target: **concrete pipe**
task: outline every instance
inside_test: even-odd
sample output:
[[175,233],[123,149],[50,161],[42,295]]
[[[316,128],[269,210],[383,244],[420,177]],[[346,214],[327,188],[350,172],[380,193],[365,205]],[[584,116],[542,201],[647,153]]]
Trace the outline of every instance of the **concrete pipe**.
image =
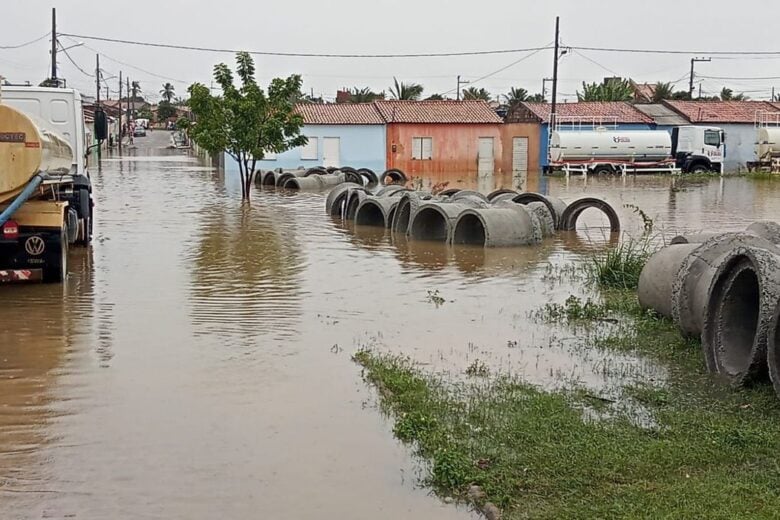
[[324,189],[323,178],[321,175],[316,174],[308,177],[291,177],[287,179],[282,187],[285,189],[299,191],[303,190],[310,191],[316,191]]
[[[494,191],[487,195],[487,201],[494,202],[498,197],[502,196],[511,195],[510,199],[520,194],[516,191],[511,189],[499,189]],[[508,197],[502,197],[505,199]]]
[[344,213],[344,206],[351,189],[363,189],[362,186],[354,183],[345,183],[338,186],[329,192],[326,199],[326,211],[328,215],[335,217],[341,217]]
[[360,204],[364,200],[369,196],[365,189],[353,189],[349,190],[346,202],[344,206],[344,211],[343,218],[346,220],[353,220]]
[[404,185],[409,181],[405,173],[399,169],[389,169],[382,174],[379,179],[379,183],[382,185],[400,184]]
[[662,248],[650,257],[643,268],[639,279],[637,292],[640,306],[644,309],[652,309],[657,313],[668,318],[672,318],[672,290],[678,272],[687,258],[700,245],[683,243]]
[[289,179],[301,177],[302,179],[305,175],[305,170],[296,170],[292,171],[286,171],[276,176],[276,187],[283,187]]
[[313,175],[326,175],[330,173],[328,170],[322,167],[314,167],[306,170],[304,174],[304,177],[309,177]]
[[426,202],[420,205],[418,211],[414,214],[410,223],[409,234],[410,238],[416,240],[423,240],[450,243],[452,236],[452,230],[457,219],[461,213],[467,209],[472,209],[471,205],[459,203]]
[[693,233],[695,234],[680,235],[676,236],[671,240],[670,245],[689,244],[700,244],[705,242],[713,237],[718,235],[718,233]]
[[[360,175],[364,180],[364,185],[370,189],[376,188],[379,184],[379,178],[373,170],[366,168],[361,168],[357,170],[351,168],[347,168],[350,170]],[[346,171],[346,169],[342,167],[342,171]]]
[[527,192],[518,195],[513,198],[513,202],[524,205],[533,202],[542,202],[548,207],[552,214],[554,219],[556,229],[560,229],[561,218],[567,207],[567,204],[557,197],[543,195],[538,193]]
[[708,300],[710,287],[714,276],[724,257],[737,247],[753,247],[776,251],[776,246],[767,240],[748,233],[725,233],[712,238],[701,244],[686,257],[677,273],[673,282],[672,293],[672,317],[680,330],[683,336],[696,338],[701,335],[704,317],[704,308]]
[[452,239],[454,245],[478,245],[486,247],[508,247],[538,244],[541,238],[534,220],[536,218],[526,207],[510,202],[503,202],[486,209],[467,209],[461,213],[455,224]]
[[513,199],[518,195],[515,193],[505,193],[496,195],[491,199],[489,199],[492,205],[493,204],[498,202],[507,201],[513,201]]
[[769,376],[777,396],[780,397],[780,301],[774,309],[770,323],[767,347],[767,361]]
[[586,209],[593,208],[600,210],[606,215],[609,221],[611,232],[615,233],[620,231],[620,220],[613,207],[606,202],[599,199],[587,197],[576,201],[568,205],[566,209],[561,216],[558,229],[566,231],[571,231],[576,230],[576,224],[579,217]]
[[404,192],[401,196],[392,221],[391,228],[394,233],[399,233],[408,234],[410,230],[410,224],[414,216],[417,212],[421,204],[428,200],[431,200],[432,196],[428,193],[416,192]]
[[539,233],[542,238],[547,238],[553,236],[555,232],[555,224],[553,216],[548,206],[541,202],[533,202],[524,206],[539,220]]
[[455,188],[451,188],[441,191],[438,195],[441,197],[450,197],[450,198],[462,190]]
[[470,190],[461,190],[451,196],[451,202],[457,202],[465,198],[469,198],[476,199],[483,201],[488,204],[489,200],[486,196],[479,192]]
[[378,197],[401,197],[405,192],[410,191],[402,186],[397,186],[392,185],[388,186],[384,186],[377,191],[375,195]]
[[753,234],[766,239],[775,244],[780,244],[780,224],[773,221],[757,221],[747,227],[746,232]]
[[389,228],[400,200],[394,197],[390,198],[386,197],[368,197],[360,203],[357,209],[354,222],[358,225]]
[[701,341],[707,367],[711,372],[724,376],[736,386],[743,386],[766,379],[768,342],[774,314],[780,298],[780,257],[777,252],[753,247],[737,247],[724,256],[713,277],[709,290],[709,297],[705,307]]
[[261,175],[260,182],[262,186],[267,187],[276,187],[276,180],[279,173],[275,171],[267,171]]

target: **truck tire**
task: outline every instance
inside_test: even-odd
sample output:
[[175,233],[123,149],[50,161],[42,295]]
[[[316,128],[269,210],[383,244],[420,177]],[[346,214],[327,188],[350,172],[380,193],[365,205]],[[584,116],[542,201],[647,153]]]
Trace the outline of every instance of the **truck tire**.
[[79,234],[75,245],[87,246],[91,242],[92,234],[93,214],[92,199],[89,190],[85,188],[79,189],[79,206],[78,210],[80,218],[80,223],[79,230],[75,233]]
[[702,174],[709,173],[710,169],[704,164],[700,163],[691,166],[688,173],[695,174]]
[[603,175],[611,175],[615,173],[615,171],[611,166],[607,165],[597,165],[593,170],[593,174],[598,176]]
[[60,235],[58,255],[52,255],[55,260],[47,264],[44,269],[43,280],[46,283],[62,283],[67,279],[68,269],[68,255],[69,251],[68,242],[68,232],[67,225],[64,223]]

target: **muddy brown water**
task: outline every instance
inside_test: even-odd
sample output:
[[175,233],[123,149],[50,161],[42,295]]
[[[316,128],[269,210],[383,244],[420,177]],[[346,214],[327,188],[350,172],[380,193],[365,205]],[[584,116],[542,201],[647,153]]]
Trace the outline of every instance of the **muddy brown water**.
[[[0,297],[0,519],[63,518],[259,518],[470,518],[468,510],[443,503],[418,486],[418,476],[425,471],[392,436],[391,425],[375,408],[375,397],[349,356],[363,346],[410,356],[430,368],[459,377],[476,360],[550,388],[572,380],[600,389],[634,378],[664,379],[664,369],[645,359],[597,352],[577,345],[576,334],[539,324],[528,315],[547,302],[562,302],[570,294],[587,294],[581,284],[559,275],[555,267],[580,261],[611,243],[602,216],[586,213],[582,231],[548,240],[541,247],[506,250],[456,249],[395,239],[382,231],[344,227],[325,216],[323,194],[256,193],[252,207],[241,206],[237,181],[182,152],[163,150],[168,134],[154,131],[129,157],[107,157],[100,172],[93,172],[98,216],[93,247],[72,254],[69,281],[63,285],[1,287]],[[521,184],[572,200],[583,195],[604,197],[616,206],[629,233],[640,234],[643,222],[625,204],[639,205],[665,234],[705,229],[736,230],[759,218],[775,218],[780,210],[780,184],[733,179],[680,183],[664,177],[585,179],[514,179],[510,176],[491,176],[451,185],[488,190]],[[445,299],[438,307],[431,294]]]

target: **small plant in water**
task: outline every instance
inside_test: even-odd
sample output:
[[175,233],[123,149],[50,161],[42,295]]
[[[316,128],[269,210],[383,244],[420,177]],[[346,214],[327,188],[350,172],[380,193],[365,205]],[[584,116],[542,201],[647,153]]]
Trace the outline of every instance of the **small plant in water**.
[[638,285],[640,274],[647,260],[652,253],[651,249],[647,241],[640,242],[629,240],[609,250],[604,254],[593,257],[590,268],[591,276],[601,288],[618,289],[635,289]]
[[444,304],[445,300],[440,294],[438,290],[427,290],[427,301],[434,304],[438,308]]
[[469,376],[474,377],[487,377],[490,372],[488,366],[483,362],[477,359],[469,365],[466,369],[465,373]]
[[563,305],[551,303],[547,304],[536,314],[545,321],[554,322],[597,321],[602,321],[606,319],[609,313],[607,306],[593,301],[589,298],[584,301],[577,296],[571,295]]
[[642,209],[635,205],[631,204],[625,204],[624,207],[631,210],[642,218],[644,227],[645,234],[650,234],[653,230],[654,224],[654,220],[645,213]]

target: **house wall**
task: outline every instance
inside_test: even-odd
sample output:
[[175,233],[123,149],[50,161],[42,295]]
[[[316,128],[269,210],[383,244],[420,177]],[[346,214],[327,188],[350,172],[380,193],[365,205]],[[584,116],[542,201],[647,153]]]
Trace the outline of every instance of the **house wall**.
[[756,160],[756,156],[755,151],[757,139],[757,131],[754,124],[723,124],[714,123],[705,125],[696,125],[699,126],[714,126],[722,128],[725,132],[726,156],[724,163],[724,169],[726,173],[734,173],[746,170],[746,162]]
[[[549,164],[548,150],[549,142],[549,124],[545,123],[540,125],[540,164],[542,168],[547,167]],[[617,124],[617,130],[648,130],[655,129],[655,125],[647,124]],[[561,131],[578,131],[578,128],[574,128],[570,125],[561,124]],[[591,128],[584,125],[582,127],[583,130],[588,130]]]
[[[292,149],[277,155],[275,159],[260,160],[255,168],[265,170],[272,170],[277,168],[294,169],[301,167],[307,168],[322,165],[323,157],[323,137],[340,137],[340,166],[350,166],[356,168],[368,168],[378,173],[383,173],[386,169],[385,158],[386,150],[384,125],[305,125],[300,133],[305,136],[318,139],[318,158],[314,160],[301,160],[301,148]],[[238,171],[238,165],[231,157],[226,156],[225,162],[227,171]]]
[[[449,175],[478,174],[478,158],[479,138],[491,136],[494,140],[494,173],[512,172],[512,137],[529,137],[529,171],[538,171],[538,158],[535,152],[538,148],[539,133],[536,125],[524,124],[411,124],[395,123],[387,125],[387,168],[397,168],[412,176],[444,174]],[[412,159],[412,140],[416,137],[432,137],[432,160]]]

